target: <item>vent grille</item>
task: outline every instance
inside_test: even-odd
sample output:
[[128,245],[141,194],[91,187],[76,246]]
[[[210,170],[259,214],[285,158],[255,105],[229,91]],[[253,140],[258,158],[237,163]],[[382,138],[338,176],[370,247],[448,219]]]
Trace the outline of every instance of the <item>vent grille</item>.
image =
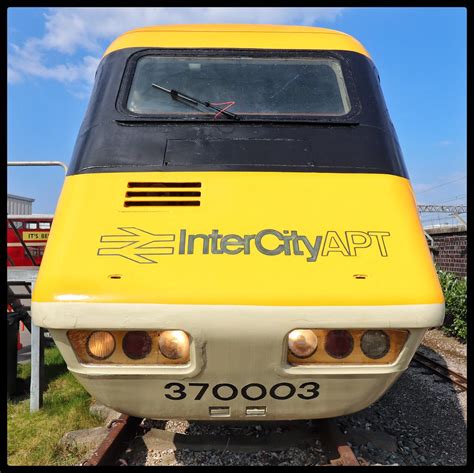
[[[186,190],[192,188],[201,188],[201,182],[128,182],[128,189],[137,189],[135,190],[127,190],[125,196],[124,207],[131,207],[186,206],[200,206],[201,190]],[[168,189],[174,190],[156,190],[157,188]]]
[[201,188],[201,182],[184,182],[180,183],[168,182],[131,182],[127,184],[129,188],[159,188],[157,187],[166,188]]

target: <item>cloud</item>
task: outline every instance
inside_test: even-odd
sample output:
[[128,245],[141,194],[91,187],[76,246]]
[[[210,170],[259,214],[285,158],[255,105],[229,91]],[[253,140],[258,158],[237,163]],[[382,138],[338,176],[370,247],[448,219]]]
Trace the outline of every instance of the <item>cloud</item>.
[[452,141],[448,140],[440,140],[438,144],[442,146],[448,146],[452,144]]
[[46,65],[46,55],[42,48],[38,46],[36,40],[28,41],[23,47],[12,44],[12,53],[8,59],[8,80],[13,83],[22,81],[25,76],[32,76],[47,79],[53,79],[66,84],[81,81],[93,82],[95,71],[99,63],[100,59],[89,55],[84,56],[74,63],[69,62],[52,65]]
[[344,8],[267,8],[263,7],[253,8],[202,7],[184,8],[170,8],[164,7],[148,8],[97,8],[49,8],[45,14],[45,32],[43,36],[30,38],[21,45],[10,44],[8,56],[8,81],[12,84],[18,83],[29,76],[56,81],[68,85],[78,84],[82,89],[91,87],[96,69],[107,43],[124,32],[134,28],[159,24],[222,23],[285,24],[312,25],[318,22],[333,22],[341,13]]

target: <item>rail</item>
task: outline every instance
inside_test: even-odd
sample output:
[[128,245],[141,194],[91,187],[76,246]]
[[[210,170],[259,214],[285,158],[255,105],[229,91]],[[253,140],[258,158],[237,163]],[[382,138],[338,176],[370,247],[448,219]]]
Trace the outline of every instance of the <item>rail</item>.
[[143,419],[122,414],[119,418],[111,422],[110,429],[106,437],[99,446],[92,454],[90,458],[83,463],[82,466],[112,466],[116,464],[121,454],[126,448],[129,442],[133,439],[138,427]]
[[9,166],[60,166],[64,168],[65,174],[66,175],[68,171],[68,168],[66,164],[60,161],[8,161],[7,164]]
[[457,373],[424,355],[418,352],[416,352],[413,358],[414,361],[428,368],[440,376],[449,380],[453,383],[460,387],[462,390],[467,391],[467,378],[458,373]]
[[[119,419],[111,422],[107,436],[87,460],[83,462],[81,466],[121,466],[128,465],[123,456],[124,452],[132,447],[132,441],[138,437],[142,437],[145,433],[142,423],[143,419],[122,414]],[[245,440],[243,445],[239,436],[222,437],[216,436],[174,434],[173,440],[169,440],[169,433],[161,429],[154,428],[145,435],[150,435],[152,430],[155,438],[164,437],[173,443],[175,448],[189,448],[196,451],[211,450],[231,450],[236,447],[237,451],[282,450],[283,446],[273,438],[262,438],[257,444],[254,440]],[[321,443],[325,455],[330,462],[323,466],[360,466],[360,462],[355,455],[346,438],[338,426],[335,419],[322,419],[312,421],[311,431]],[[290,448],[291,444],[284,447]],[[307,439],[308,431],[305,436]],[[212,448],[208,445],[212,444]]]

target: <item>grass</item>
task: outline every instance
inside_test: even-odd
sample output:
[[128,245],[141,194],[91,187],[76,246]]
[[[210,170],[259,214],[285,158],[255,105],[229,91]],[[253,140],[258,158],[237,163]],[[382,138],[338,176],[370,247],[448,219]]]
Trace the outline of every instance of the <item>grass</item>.
[[[46,348],[45,353],[45,366],[46,388],[44,392],[42,409],[34,413],[29,413],[29,397],[8,402],[7,411],[8,465],[76,465],[82,458],[84,451],[69,451],[57,445],[64,433],[69,431],[95,427],[102,425],[102,421],[89,413],[91,397],[69,372],[57,348]],[[18,377],[25,381],[29,378],[31,370],[31,364],[20,364],[18,368]]]

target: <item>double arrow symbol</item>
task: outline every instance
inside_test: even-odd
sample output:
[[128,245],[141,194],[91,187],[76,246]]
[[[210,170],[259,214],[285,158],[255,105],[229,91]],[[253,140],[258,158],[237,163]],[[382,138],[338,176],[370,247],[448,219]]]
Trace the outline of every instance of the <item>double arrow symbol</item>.
[[117,235],[102,235],[100,241],[103,243],[110,243],[114,246],[103,247],[98,249],[98,256],[120,256],[141,264],[148,264],[157,263],[156,259],[148,256],[161,255],[172,255],[174,252],[174,246],[162,246],[162,243],[175,241],[175,234],[154,234],[135,227],[117,227],[125,234]]

